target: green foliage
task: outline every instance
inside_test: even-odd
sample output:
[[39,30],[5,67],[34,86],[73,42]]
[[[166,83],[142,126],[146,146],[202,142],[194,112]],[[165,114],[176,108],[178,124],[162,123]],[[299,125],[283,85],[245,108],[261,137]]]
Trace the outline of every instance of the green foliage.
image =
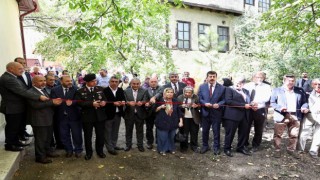
[[292,68],[286,68],[298,74],[305,71],[308,72],[312,77],[318,77],[319,61],[320,56],[319,51],[320,46],[319,42],[320,8],[320,2],[313,0],[274,0],[270,11],[269,11],[263,15],[263,20],[262,29],[269,32],[265,39],[270,41],[280,43],[284,51],[289,52],[291,58],[288,62]]
[[[67,18],[56,18],[63,20],[63,24],[59,21],[54,29],[55,34],[48,34],[48,38],[53,39],[54,35],[60,40],[59,48],[71,55],[64,61],[69,69],[86,69],[89,71],[94,71],[105,65],[110,65],[122,67],[127,71],[140,74],[142,73],[149,74],[155,71],[155,69],[165,72],[175,67],[172,62],[170,50],[165,46],[165,42],[169,39],[169,32],[166,31],[170,10],[171,4],[166,1],[152,0],[92,0],[88,1],[78,0],[57,0],[54,7],[59,7],[58,11],[64,12],[68,9],[67,14],[71,16]],[[45,47],[38,49],[46,49],[48,52],[41,51],[41,54],[56,54],[51,48]],[[46,43],[40,43],[39,46],[46,46]],[[48,56],[48,60],[55,56]],[[178,3],[181,1],[174,1]]]

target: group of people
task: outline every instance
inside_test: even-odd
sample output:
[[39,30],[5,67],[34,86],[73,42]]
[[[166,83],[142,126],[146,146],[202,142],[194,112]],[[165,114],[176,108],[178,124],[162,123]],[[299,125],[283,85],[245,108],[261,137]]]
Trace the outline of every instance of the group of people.
[[[281,157],[281,138],[287,126],[290,141],[287,146],[287,152],[294,157],[299,158],[296,147],[299,143],[300,151],[304,149],[310,130],[314,127],[314,137],[310,151],[310,155],[315,158],[318,156],[319,138],[315,136],[320,133],[318,115],[320,111],[319,99],[320,87],[319,79],[313,80],[313,90],[308,92],[302,88],[295,86],[295,77],[291,75],[284,76],[283,86],[272,90],[270,85],[264,82],[266,75],[262,72],[258,72],[253,75],[252,82],[246,83],[244,77],[236,77],[233,82],[224,85],[217,82],[217,74],[214,70],[207,72],[205,82],[200,85],[197,95],[194,90],[195,82],[187,71],[181,82],[177,73],[169,73],[169,82],[163,86],[159,86],[157,77],[150,77],[146,86],[136,77],[132,78],[128,86],[124,89],[118,76],[106,76],[106,70],[102,69],[99,77],[91,73],[87,74],[82,78],[84,85],[79,89],[72,78],[66,73],[61,76],[58,86],[51,74],[46,75],[36,74],[32,77],[25,71],[26,67],[24,58],[16,58],[14,62],[7,63],[6,72],[0,77],[0,91],[2,98],[0,111],[5,115],[6,122],[5,133],[5,149],[9,151],[22,151],[26,145],[20,135],[25,131],[26,121],[33,128],[36,162],[43,163],[49,163],[53,161],[48,157],[58,157],[52,146],[54,137],[56,146],[63,147],[66,152],[66,157],[82,157],[84,138],[85,160],[91,160],[93,153],[92,143],[93,129],[95,133],[95,150],[98,157],[105,158],[104,145],[110,155],[117,155],[119,150],[130,151],[133,145],[133,128],[136,128],[136,143],[139,151],[144,153],[144,124],[146,124],[146,149],[152,149],[157,143],[157,151],[164,156],[168,153],[174,154],[176,150],[175,141],[180,141],[180,151],[185,152],[189,148],[195,152],[203,154],[212,149],[215,155],[220,155],[220,134],[221,124],[225,129],[225,137],[223,151],[227,156],[232,157],[232,142],[238,129],[238,141],[235,150],[245,155],[249,155],[261,149],[262,136],[266,119],[268,101],[274,109],[274,137],[275,157]],[[126,143],[124,148],[117,144],[121,118],[125,120],[125,135]],[[198,143],[199,127],[202,127],[202,147]],[[252,124],[254,128],[254,137],[249,143],[249,136]],[[211,146],[209,140],[210,128],[213,132],[213,141]],[[302,87],[309,81],[303,80]],[[156,130],[156,137],[154,133],[154,126]],[[301,136],[297,141],[301,130]]]

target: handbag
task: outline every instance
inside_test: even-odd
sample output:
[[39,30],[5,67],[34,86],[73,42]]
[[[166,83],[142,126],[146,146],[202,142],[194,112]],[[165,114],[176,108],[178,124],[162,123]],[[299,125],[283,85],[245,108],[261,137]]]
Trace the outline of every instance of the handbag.
[[186,140],[186,136],[182,133],[181,133],[179,129],[176,133],[175,137],[175,141],[178,142],[185,142]]

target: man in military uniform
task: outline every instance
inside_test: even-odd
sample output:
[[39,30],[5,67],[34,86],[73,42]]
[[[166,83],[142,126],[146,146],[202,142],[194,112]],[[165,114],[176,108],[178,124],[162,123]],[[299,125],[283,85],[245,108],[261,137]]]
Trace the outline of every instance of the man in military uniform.
[[97,154],[100,158],[104,158],[107,156],[103,153],[104,139],[104,125],[107,118],[105,111],[106,100],[105,96],[103,92],[103,88],[97,85],[96,74],[87,74],[83,79],[87,84],[76,92],[75,99],[78,100],[78,104],[81,108],[81,118],[83,125],[85,144],[86,153],[85,158],[86,160],[90,160],[93,152],[92,147],[92,136],[93,128],[95,128],[96,140],[95,145]]

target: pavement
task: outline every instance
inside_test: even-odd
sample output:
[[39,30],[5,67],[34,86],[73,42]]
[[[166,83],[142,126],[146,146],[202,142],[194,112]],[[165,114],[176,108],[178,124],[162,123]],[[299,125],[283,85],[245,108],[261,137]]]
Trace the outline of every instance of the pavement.
[[[0,171],[0,180],[11,180],[14,174],[19,168],[20,161],[22,160],[26,152],[26,150],[21,151],[19,152],[15,152],[7,151],[4,149],[5,139],[4,128],[4,124],[3,127],[0,127]],[[31,127],[27,126],[27,131],[30,132],[31,132]],[[29,141],[32,141],[32,139],[29,139]]]

